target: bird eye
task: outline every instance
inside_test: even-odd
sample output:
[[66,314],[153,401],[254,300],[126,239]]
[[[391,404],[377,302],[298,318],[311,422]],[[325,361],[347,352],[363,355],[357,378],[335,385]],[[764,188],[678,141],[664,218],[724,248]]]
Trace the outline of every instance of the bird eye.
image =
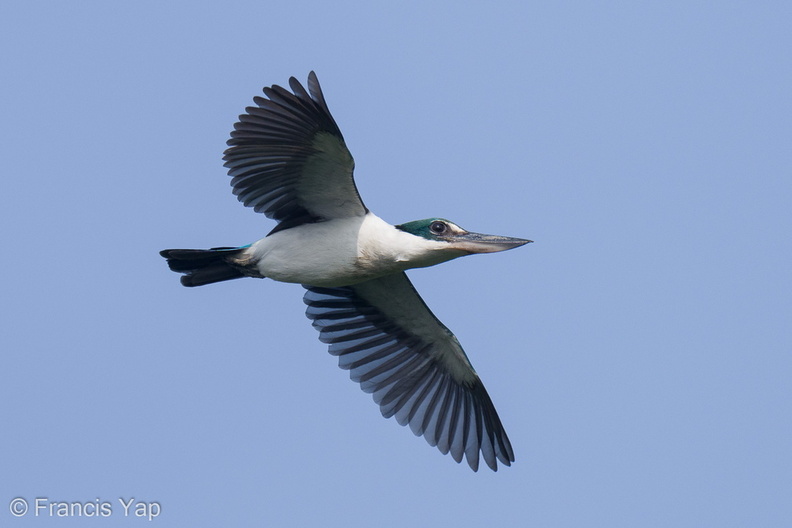
[[447,229],[447,225],[443,222],[439,221],[435,221],[430,224],[430,229],[432,233],[437,234],[441,234],[445,233]]

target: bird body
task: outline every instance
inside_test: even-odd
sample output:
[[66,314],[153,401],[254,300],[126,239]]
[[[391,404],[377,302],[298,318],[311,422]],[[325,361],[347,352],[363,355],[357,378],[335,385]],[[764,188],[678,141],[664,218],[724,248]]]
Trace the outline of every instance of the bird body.
[[497,461],[509,466],[514,459],[512,447],[486,390],[456,337],[433,315],[411,284],[404,270],[431,266],[469,254],[501,251],[527,244],[530,240],[472,233],[445,219],[435,217],[392,226],[369,211],[360,198],[353,179],[354,161],[327,106],[314,72],[309,74],[307,91],[293,76],[290,80],[291,92],[277,85],[264,88],[265,98],[257,97],[235,125],[224,157],[234,191],[240,201],[278,222],[267,236],[249,245],[208,249],[171,249],[160,251],[172,270],[183,274],[181,281],[184,286],[197,286],[245,277],[265,278],[304,285],[307,314],[331,354],[339,356],[339,366],[350,371],[350,377],[374,397],[384,417],[393,417],[458,462],[465,458],[472,469],[477,471],[480,454],[490,468],[497,471]]
[[277,281],[330,287],[350,285],[413,268],[431,266],[462,255],[461,251],[445,248],[443,243],[424,239],[400,230],[370,212],[362,216],[339,218],[324,222],[304,224],[294,228],[278,231],[254,243],[235,258],[241,266],[254,268],[258,276],[270,278]]

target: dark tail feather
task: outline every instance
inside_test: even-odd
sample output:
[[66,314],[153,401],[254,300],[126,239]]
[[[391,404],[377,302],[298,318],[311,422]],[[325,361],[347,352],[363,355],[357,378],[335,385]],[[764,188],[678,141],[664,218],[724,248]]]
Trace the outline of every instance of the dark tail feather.
[[184,274],[181,278],[182,285],[189,287],[197,286],[244,277],[245,276],[239,269],[229,262],[229,257],[233,257],[248,247],[248,246],[234,248],[228,247],[220,247],[207,250],[185,249],[169,249],[161,251],[160,255],[166,258],[171,270]]

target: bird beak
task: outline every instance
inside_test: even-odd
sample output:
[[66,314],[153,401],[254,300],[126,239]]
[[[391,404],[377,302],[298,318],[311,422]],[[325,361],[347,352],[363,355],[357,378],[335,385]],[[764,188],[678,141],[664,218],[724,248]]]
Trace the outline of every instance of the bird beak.
[[509,237],[466,232],[466,233],[456,235],[450,241],[452,248],[471,253],[488,253],[504,251],[518,247],[526,244],[532,242],[531,240]]

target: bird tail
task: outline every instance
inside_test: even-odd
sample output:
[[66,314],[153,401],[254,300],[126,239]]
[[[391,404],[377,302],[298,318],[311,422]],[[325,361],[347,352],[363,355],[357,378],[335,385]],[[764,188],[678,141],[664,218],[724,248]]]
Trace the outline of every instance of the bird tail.
[[182,285],[189,287],[199,286],[212,283],[240,278],[246,276],[241,270],[240,266],[234,264],[233,258],[250,246],[241,247],[218,247],[207,250],[191,249],[168,249],[161,251],[160,255],[167,259],[170,270],[184,274],[181,278]]

